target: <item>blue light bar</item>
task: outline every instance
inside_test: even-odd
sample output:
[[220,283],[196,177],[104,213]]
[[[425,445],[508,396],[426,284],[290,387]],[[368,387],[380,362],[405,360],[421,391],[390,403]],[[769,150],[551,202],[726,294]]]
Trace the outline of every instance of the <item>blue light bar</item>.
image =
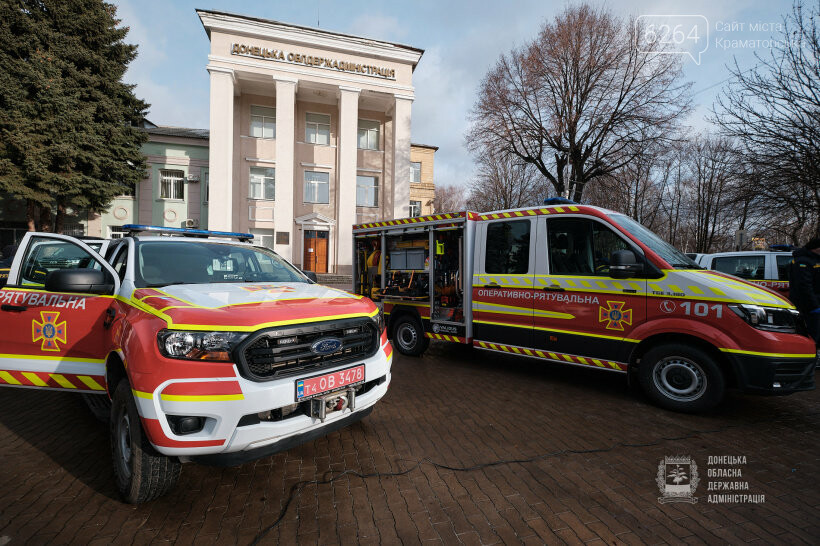
[[544,205],[558,205],[562,204],[573,205],[579,204],[569,199],[561,197],[551,197],[544,200]]
[[144,232],[149,233],[160,234],[179,235],[193,237],[216,237],[233,238],[238,239],[243,242],[252,241],[254,236],[250,233],[213,231],[206,230],[156,226],[127,224],[122,227],[123,230],[130,233]]

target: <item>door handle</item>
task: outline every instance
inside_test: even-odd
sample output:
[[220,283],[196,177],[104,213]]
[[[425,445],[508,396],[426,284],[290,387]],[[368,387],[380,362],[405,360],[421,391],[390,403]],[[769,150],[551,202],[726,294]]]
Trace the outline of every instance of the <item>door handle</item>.
[[499,287],[500,285],[494,282],[492,282],[486,285],[488,287]]
[[105,317],[103,325],[105,329],[110,328],[113,323],[116,316],[116,310],[112,308],[106,309]]
[[3,311],[20,312],[26,311],[28,308],[27,306],[17,305],[6,304],[2,304],[0,307]]
[[543,290],[558,292],[562,292],[566,290],[562,287],[558,285],[550,285],[549,286],[545,286],[544,285]]

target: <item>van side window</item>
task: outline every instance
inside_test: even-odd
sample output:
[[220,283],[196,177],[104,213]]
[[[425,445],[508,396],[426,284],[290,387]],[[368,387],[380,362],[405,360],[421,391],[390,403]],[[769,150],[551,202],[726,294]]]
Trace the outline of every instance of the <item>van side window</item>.
[[48,273],[56,270],[89,268],[101,270],[99,263],[87,251],[70,241],[58,240],[40,237],[32,237],[30,241],[22,262],[22,276],[20,280],[23,286],[43,286]]
[[118,252],[115,259],[113,261],[112,265],[120,279],[123,280],[126,272],[128,252],[128,244],[121,244],[117,250]]
[[619,236],[607,226],[589,219],[579,218],[549,218],[548,223],[548,234],[550,273],[560,275],[586,275],[609,276],[609,260],[612,253],[617,250],[629,250],[630,246]]
[[785,281],[789,281],[789,266],[792,261],[793,257],[790,255],[780,255],[776,256],[776,260],[778,276],[778,280]]
[[732,256],[714,257],[711,269],[746,279],[759,279],[761,280],[765,278],[765,256],[761,255],[754,255],[750,256]]
[[487,242],[485,252],[485,272],[493,274],[526,274],[529,270],[530,226],[530,220],[518,220],[516,221],[490,223],[487,227]]

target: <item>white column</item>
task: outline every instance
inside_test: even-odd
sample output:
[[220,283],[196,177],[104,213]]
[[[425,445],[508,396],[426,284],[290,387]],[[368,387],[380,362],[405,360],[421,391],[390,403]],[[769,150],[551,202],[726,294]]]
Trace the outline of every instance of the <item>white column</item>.
[[356,221],[356,190],[357,156],[358,102],[361,89],[350,87],[340,86],[339,116],[339,127],[338,158],[339,156],[337,199],[338,205],[336,257],[337,273],[348,274],[352,272],[352,247],[353,243],[352,228]]
[[294,177],[295,137],[295,94],[298,80],[275,78],[276,94],[276,147],[275,184],[274,227],[276,232],[288,232],[288,244],[275,244],[275,251],[291,262],[293,254],[295,232],[293,220],[294,216],[294,186],[297,182]]
[[395,95],[393,152],[394,158],[394,218],[404,218],[409,217],[410,185],[411,174],[410,169],[411,123],[411,109],[413,97],[409,96]]
[[232,213],[233,199],[233,160],[234,92],[235,78],[232,70],[219,67],[209,67],[210,79],[210,128],[209,151],[209,183],[210,187],[209,202],[208,228],[212,230],[233,231]]

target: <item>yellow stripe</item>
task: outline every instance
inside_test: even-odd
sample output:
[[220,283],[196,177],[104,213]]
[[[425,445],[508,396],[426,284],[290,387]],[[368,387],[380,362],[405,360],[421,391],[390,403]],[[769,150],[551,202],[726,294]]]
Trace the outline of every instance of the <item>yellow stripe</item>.
[[532,350],[531,352],[529,349],[524,349],[524,351],[527,355],[532,356],[533,356]]
[[93,390],[104,390],[104,388],[98,384],[95,380],[88,376],[81,375],[76,376],[88,387]]
[[161,394],[160,398],[166,401],[189,402],[227,401],[232,400],[243,400],[244,398],[243,394],[220,395],[173,395]]
[[51,373],[50,376],[53,379],[64,388],[75,389],[77,388],[70,382],[61,374]]
[[587,365],[589,365],[588,361],[585,358],[578,356],[575,358],[581,363]]
[[560,360],[558,356],[554,353],[548,353],[551,358],[556,360]]
[[564,211],[565,210],[561,207],[555,207],[555,211],[560,212],[558,213],[563,213]]
[[37,386],[44,387],[48,385],[35,374],[30,372],[22,372],[22,375],[28,379],[32,383]]
[[771,357],[790,358],[816,358],[816,354],[806,354],[784,353],[773,353],[749,351],[737,349],[720,348],[720,351],[724,352],[750,355]]
[[4,381],[9,384],[16,385],[21,385],[21,382],[16,379],[9,373],[5,371],[0,371],[0,378]]
[[140,391],[134,390],[132,388],[132,394],[136,397],[151,400],[153,399],[152,394],[147,392]]
[[541,352],[542,351],[537,351],[537,355],[542,358],[546,358],[545,353]]
[[574,362],[571,356],[565,354],[562,355],[564,359],[565,360],[569,362]]
[[34,355],[12,354],[0,354],[0,359],[15,359],[40,360],[74,362],[93,363],[105,363],[104,359],[79,358],[58,356]]
[[723,291],[719,289],[714,287],[710,287],[710,290],[716,295],[720,296],[724,296],[727,295]]
[[688,286],[689,290],[693,292],[695,294],[701,295],[704,294],[703,290],[696,286]]
[[601,367],[605,367],[603,363],[600,360],[596,359],[592,359],[593,363],[598,366]]

